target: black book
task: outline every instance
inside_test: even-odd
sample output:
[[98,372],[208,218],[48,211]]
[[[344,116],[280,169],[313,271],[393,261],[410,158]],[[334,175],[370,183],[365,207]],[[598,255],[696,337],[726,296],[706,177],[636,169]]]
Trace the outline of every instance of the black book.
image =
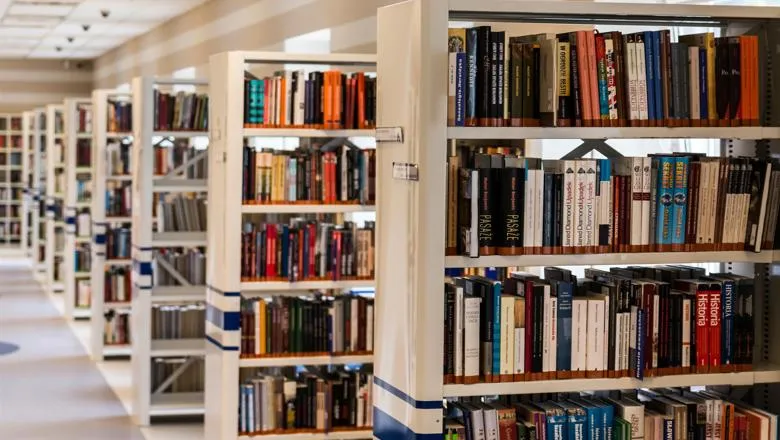
[[507,255],[515,255],[517,251],[523,248],[523,219],[525,172],[523,159],[515,157],[503,157],[503,168],[499,169],[500,177],[498,184],[499,201],[498,208],[500,212],[498,237],[496,243],[500,254]]
[[476,77],[476,117],[479,126],[487,126],[491,112],[489,91],[490,93],[490,68],[491,64],[490,51],[490,40],[491,30],[490,26],[480,26],[476,28],[477,34],[477,54]]
[[515,41],[515,38],[510,38],[509,49],[509,99],[510,125],[520,127],[523,115],[523,87],[521,82],[523,70],[522,43]]
[[572,32],[567,35],[569,35],[570,47],[570,74],[571,92],[572,120],[572,125],[578,126],[582,125],[582,104],[581,91],[579,81],[579,62],[577,48],[577,36],[576,32]]
[[573,72],[570,70],[571,66],[571,53],[572,49],[569,38],[569,34],[565,33],[556,35],[558,42],[557,53],[556,51],[559,83],[557,110],[556,118],[560,121],[569,121],[573,118],[572,105],[572,98],[571,89]]
[[490,155],[478,153],[474,157],[474,166],[478,171],[478,223],[476,226],[478,229],[478,242],[480,255],[491,255],[495,254],[495,245],[494,236],[495,230],[493,218],[494,210],[492,187],[492,160]]
[[727,41],[729,65],[730,71],[729,83],[730,85],[729,89],[730,93],[729,100],[729,119],[734,123],[739,117],[738,113],[741,99],[741,64],[740,41],[739,37],[729,37]]
[[498,100],[499,88],[498,82],[499,78],[499,32],[490,32],[489,53],[489,99],[489,112],[488,116],[491,126],[497,125],[498,114],[499,114]]
[[716,64],[716,108],[718,119],[723,120],[728,120],[731,113],[730,108],[730,100],[731,96],[730,85],[731,71],[728,38],[724,37],[715,38]]
[[505,61],[506,55],[505,40],[506,40],[504,31],[494,32],[497,44],[497,54],[496,71],[497,75],[496,96],[496,108],[494,117],[496,125],[503,126],[505,114],[504,115],[505,98],[504,93],[506,77],[505,76]]

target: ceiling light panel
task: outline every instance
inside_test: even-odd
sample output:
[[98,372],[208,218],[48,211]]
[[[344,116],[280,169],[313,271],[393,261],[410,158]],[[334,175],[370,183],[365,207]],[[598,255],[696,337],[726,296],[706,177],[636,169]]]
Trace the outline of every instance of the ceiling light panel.
[[31,27],[9,26],[4,26],[0,25],[0,38],[5,37],[41,37],[47,34],[49,30],[47,28],[39,27]]
[[2,24],[9,26],[30,27],[47,28],[47,29],[57,25],[61,22],[61,18],[57,17],[43,16],[19,15],[18,16],[10,15],[6,15],[2,20]]
[[75,5],[34,4],[13,4],[6,10],[6,15],[28,15],[37,16],[60,17],[65,17],[72,11]]

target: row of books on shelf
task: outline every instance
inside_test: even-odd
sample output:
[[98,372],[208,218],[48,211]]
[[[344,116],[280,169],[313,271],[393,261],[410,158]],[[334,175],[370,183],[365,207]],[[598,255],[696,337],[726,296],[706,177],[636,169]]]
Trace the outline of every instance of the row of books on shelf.
[[89,272],[91,269],[91,248],[90,244],[81,243],[83,244],[76,244],[74,251],[74,272]]
[[106,171],[108,176],[130,176],[132,168],[131,155],[132,144],[125,139],[121,141],[113,141],[108,143],[106,147]]
[[182,250],[167,249],[163,250],[158,250],[156,254],[156,263],[153,270],[154,276],[154,286],[172,286],[180,284],[176,277],[164,266],[168,266],[192,285],[201,286],[206,284],[206,254],[202,251],[198,249],[190,249]]
[[[177,139],[172,147],[159,146],[154,148],[154,175],[166,175],[177,167],[191,161],[191,165],[187,167],[186,173],[182,176],[188,179],[205,179],[208,175],[208,160],[206,160],[206,151],[190,147],[188,139]],[[198,157],[203,158],[200,160],[194,160]]]
[[374,279],[374,222],[366,222],[363,227],[351,222],[345,222],[341,225],[295,218],[287,224],[245,222],[242,235],[242,279],[249,281],[254,280],[270,281],[285,280],[292,282],[312,280]]
[[0,131],[9,131],[7,130],[16,131],[22,131],[22,118],[17,116],[13,117],[8,117],[0,118]]
[[78,106],[76,111],[77,113],[77,124],[76,128],[78,133],[90,133],[93,131],[92,124],[93,122],[91,105],[82,105]]
[[92,294],[91,284],[90,280],[86,279],[78,279],[74,281],[75,285],[75,306],[78,308],[83,308],[85,309],[90,307]]
[[544,279],[526,273],[514,273],[502,282],[476,276],[459,277],[445,283],[445,346],[444,375],[446,383],[503,382],[578,378],[629,377],[638,378],[686,373],[729,372],[751,369],[753,357],[753,278],[721,273],[706,276],[704,269],[688,266],[614,268],[609,271],[586,269],[584,279],[578,280],[567,269],[552,267],[544,268]]
[[723,158],[686,153],[607,159],[555,160],[520,157],[497,148],[477,152],[464,146],[448,159],[448,200],[446,246],[448,255],[460,254],[470,256],[569,253],[744,250],[758,251],[775,247],[780,200],[780,162],[750,158]]
[[0,135],[0,149],[10,148],[13,149],[21,149],[23,145],[22,144],[22,136],[13,135],[8,137],[8,141],[6,140],[6,136]]
[[11,221],[4,223],[0,223],[0,236],[5,237],[16,237],[20,236],[21,232],[21,224],[17,221]]
[[83,208],[78,211],[75,218],[75,235],[78,237],[91,237],[91,215],[89,209]]
[[155,89],[153,98],[154,106],[154,130],[167,131],[208,131],[208,115],[209,99],[207,94],[189,93],[181,91],[175,94],[163,92]]
[[327,432],[354,429],[370,429],[373,423],[372,388],[373,374],[369,368],[365,367],[361,370],[341,369],[321,373],[303,372],[288,376],[258,373],[247,369],[243,370],[239,396],[239,432],[244,433],[278,435],[289,433],[314,432]]
[[160,195],[157,207],[157,232],[184,231],[206,231],[207,211],[206,199],[205,196],[198,196],[175,194],[177,195]]
[[246,72],[244,83],[244,125],[248,128],[275,127],[317,128],[328,129],[365,129],[374,127],[376,118],[376,79],[363,72],[345,73],[334,70],[309,72],[290,70],[278,72],[271,76],[260,79]]
[[130,344],[131,338],[131,323],[130,310],[118,308],[109,310],[104,315],[104,343],[107,345],[123,345]]
[[104,271],[104,287],[103,291],[104,297],[104,302],[109,303],[122,303],[131,301],[132,291],[132,269],[125,267],[112,267]]
[[105,213],[106,217],[130,217],[132,208],[132,188],[129,182],[106,181],[105,206]]
[[75,185],[76,201],[79,202],[90,202],[92,199],[92,192],[93,184],[90,178],[83,175],[76,175]]
[[152,305],[152,312],[151,335],[152,339],[160,339],[164,340],[188,338],[201,339],[205,337],[205,330],[206,314],[205,305],[201,303],[194,303],[192,304],[162,305]]
[[131,256],[131,246],[132,242],[131,235],[131,228],[127,227],[119,227],[108,225],[106,227],[106,234],[105,255],[106,259],[114,260],[115,259],[129,259]]
[[362,150],[349,145],[340,145],[329,151],[300,149],[295,151],[262,150],[258,151],[250,147],[244,147],[243,166],[243,203],[275,204],[292,203],[330,204],[339,203],[359,203],[365,205],[373,204],[375,199],[376,153],[373,149]]
[[[167,384],[167,387],[161,390],[161,393],[193,393],[202,392],[205,388],[205,361],[201,358],[192,358],[167,357],[163,358],[154,358],[151,360],[150,381],[151,385],[150,392],[154,393],[162,386]],[[173,382],[167,383],[174,375],[177,375]],[[180,370],[183,365],[189,363],[184,370]]]
[[116,100],[108,99],[107,131],[113,133],[128,132],[132,132],[132,102],[124,100]]
[[0,188],[0,200],[20,200],[22,195],[21,188]]
[[373,299],[355,295],[349,295],[332,298],[304,298],[276,297],[268,301],[262,298],[242,300],[241,323],[242,334],[240,351],[243,358],[261,357],[310,356],[326,354],[340,355],[349,354],[363,354],[373,352],[374,306]]
[[76,167],[90,167],[92,163],[91,153],[92,155],[91,139],[78,139],[76,146]]
[[777,438],[777,415],[713,390],[693,391],[677,388],[598,392],[593,394],[567,393],[548,395],[505,396],[495,398],[473,398],[447,402],[444,438],[448,440],[530,440],[545,439],[549,440],[608,439],[623,440],[642,439],[657,440],[742,439],[773,440]]
[[673,42],[669,30],[628,33],[587,30],[566,33],[507,37],[504,31],[494,32],[490,26],[449,29],[448,48],[449,52],[448,119],[451,126],[706,126],[759,125],[759,36],[716,37],[712,32],[678,36],[678,42]]

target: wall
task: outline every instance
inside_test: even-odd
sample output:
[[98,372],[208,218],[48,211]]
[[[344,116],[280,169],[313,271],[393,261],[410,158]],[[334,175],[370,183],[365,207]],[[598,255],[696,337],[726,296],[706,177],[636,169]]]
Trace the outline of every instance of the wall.
[[179,69],[195,66],[199,77],[206,75],[209,54],[230,50],[283,50],[285,39],[331,27],[331,51],[370,52],[375,50],[376,8],[399,1],[397,0],[212,0],[99,57],[95,62],[94,80],[96,88],[114,87],[140,75],[169,75]]
[[93,74],[90,62],[80,69],[73,66],[69,69],[65,69],[61,60],[0,60],[0,113],[18,113],[51,103],[62,102],[65,97],[87,97],[91,95]]

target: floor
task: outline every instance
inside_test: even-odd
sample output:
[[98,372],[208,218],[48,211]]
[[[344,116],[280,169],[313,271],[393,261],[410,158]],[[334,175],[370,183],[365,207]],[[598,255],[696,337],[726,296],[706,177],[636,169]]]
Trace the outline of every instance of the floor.
[[0,343],[18,346],[16,351],[0,352],[0,440],[203,440],[202,423],[179,423],[158,424],[145,428],[135,426],[130,417],[132,392],[129,360],[114,360],[95,363],[88,357],[89,326],[87,321],[69,322],[62,317],[63,303],[62,295],[47,295],[33,278],[31,271],[24,263],[0,259]]

